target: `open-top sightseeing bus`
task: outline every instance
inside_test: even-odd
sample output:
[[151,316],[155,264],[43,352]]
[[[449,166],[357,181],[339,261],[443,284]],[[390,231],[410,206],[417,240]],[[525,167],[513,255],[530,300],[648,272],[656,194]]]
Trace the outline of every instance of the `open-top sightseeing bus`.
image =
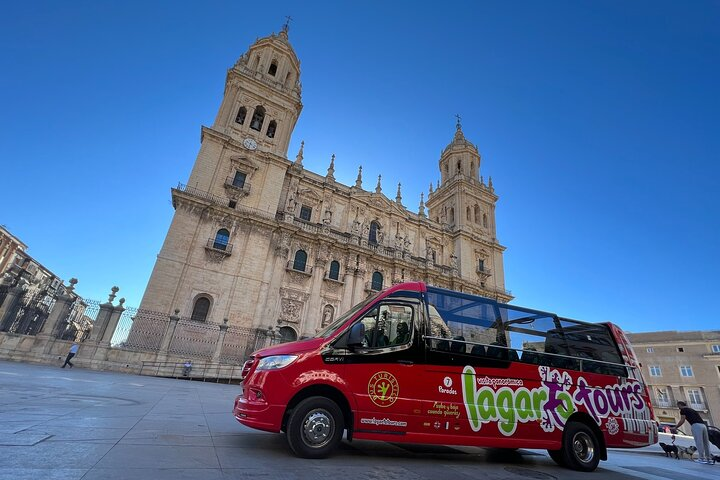
[[242,394],[235,400],[234,415],[245,426],[273,432],[285,432],[290,448],[300,457],[321,458],[331,453],[347,430],[347,439],[490,447],[547,449],[554,462],[576,470],[591,471],[606,457],[608,448],[645,446],[657,442],[657,430],[648,394],[634,353],[622,330],[611,323],[595,324],[569,320],[549,313],[503,304],[486,298],[415,283],[401,283],[363,301],[311,338],[257,350],[243,367]]

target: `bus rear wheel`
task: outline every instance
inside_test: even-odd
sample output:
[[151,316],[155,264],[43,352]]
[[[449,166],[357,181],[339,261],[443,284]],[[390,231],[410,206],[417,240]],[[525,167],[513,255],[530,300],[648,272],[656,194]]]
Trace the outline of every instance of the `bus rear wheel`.
[[600,444],[594,432],[587,426],[579,422],[572,422],[566,425],[563,437],[562,459],[565,466],[575,470],[587,472],[594,471],[598,466],[600,459]]
[[328,456],[337,446],[341,440],[344,429],[344,418],[341,410],[335,402],[327,398],[315,396],[304,399],[292,410],[288,419],[286,431],[286,436],[289,446],[296,455],[303,458],[323,458]]

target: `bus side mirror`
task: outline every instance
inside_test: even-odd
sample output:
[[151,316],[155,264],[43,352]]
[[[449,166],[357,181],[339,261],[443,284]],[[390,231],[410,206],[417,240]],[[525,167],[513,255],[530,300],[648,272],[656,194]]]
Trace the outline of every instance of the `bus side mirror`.
[[361,321],[352,326],[349,334],[347,342],[347,346],[350,347],[362,346],[363,344],[365,333],[365,326]]

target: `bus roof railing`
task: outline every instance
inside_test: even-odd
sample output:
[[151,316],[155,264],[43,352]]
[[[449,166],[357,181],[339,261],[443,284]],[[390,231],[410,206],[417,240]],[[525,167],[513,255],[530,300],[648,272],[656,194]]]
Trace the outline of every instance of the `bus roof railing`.
[[452,338],[422,335],[422,340],[433,340],[462,343],[468,345],[490,347],[498,348],[506,350],[512,350],[518,352],[527,352],[567,359],[578,360],[581,362],[581,367],[583,361],[591,362],[626,368],[636,369],[637,367],[621,363],[604,361],[595,359],[555,353],[533,350],[518,349],[501,345],[502,344],[490,344],[465,340]]

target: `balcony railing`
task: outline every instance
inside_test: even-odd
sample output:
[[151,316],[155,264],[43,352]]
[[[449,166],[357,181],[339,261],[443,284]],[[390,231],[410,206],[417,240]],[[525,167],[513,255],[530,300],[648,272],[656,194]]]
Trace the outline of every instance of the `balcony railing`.
[[488,277],[491,275],[491,271],[489,268],[482,266],[477,266],[476,268],[476,272],[480,275],[484,277]]
[[289,271],[295,272],[308,275],[308,276],[312,275],[313,269],[313,267],[306,264],[304,267],[304,270],[297,269],[294,264],[294,260],[290,260],[287,262],[286,269]]
[[689,404],[691,409],[698,410],[706,410],[706,407],[704,403],[694,403],[690,402]]
[[241,185],[236,185],[234,177],[227,177],[225,182],[225,186],[231,189],[239,191],[245,194],[249,194],[251,189],[251,183],[246,181]]
[[219,242],[214,238],[209,238],[205,247],[205,248],[214,252],[221,253],[228,256],[232,254],[233,245],[228,243]]

